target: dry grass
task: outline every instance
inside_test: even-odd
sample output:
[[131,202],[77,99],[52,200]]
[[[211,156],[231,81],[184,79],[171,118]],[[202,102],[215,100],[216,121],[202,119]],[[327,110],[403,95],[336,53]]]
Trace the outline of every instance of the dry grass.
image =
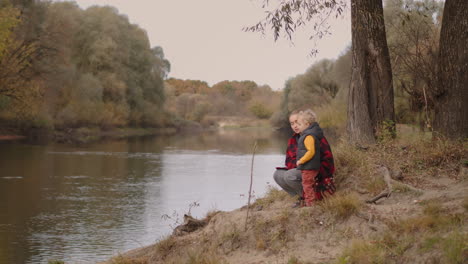
[[361,240],[353,240],[350,245],[343,253],[338,259],[336,263],[343,264],[381,264],[385,263],[386,258],[386,254],[384,249],[376,244],[371,243],[367,241]]
[[404,138],[391,143],[392,149],[384,153],[387,160],[392,164],[392,168],[396,167],[400,169],[407,175],[415,175],[428,174],[432,176],[443,173],[452,177],[457,177],[460,168],[468,158],[468,141],[450,141],[446,140],[422,138],[409,140]]
[[177,245],[176,239],[174,236],[170,236],[160,241],[156,244],[156,250],[157,254],[163,258],[169,255],[173,249],[176,249]]
[[204,219],[201,220],[207,222],[208,222],[215,216],[222,211],[216,210],[215,209],[213,210],[208,211]]
[[393,230],[401,234],[415,233],[422,232],[428,232],[447,231],[452,229],[458,227],[462,226],[465,220],[466,216],[462,214],[453,214],[449,213],[447,209],[442,208],[440,204],[431,202],[425,205],[424,204],[423,214],[418,216],[400,220],[396,222],[390,224]]
[[[228,234],[224,234],[219,237],[208,237],[206,233],[201,233],[196,240],[187,240],[182,237],[171,236],[157,243],[155,247],[155,251],[148,263],[158,263],[177,264],[181,263],[194,264],[220,264],[227,263],[224,258],[225,253],[221,252],[223,248],[219,248],[221,242],[220,238],[224,235],[226,240],[228,238]],[[236,236],[231,234],[231,239]]]
[[146,259],[135,259],[126,257],[119,255],[121,256],[119,256],[112,258],[110,263],[113,264],[146,264],[148,263]]
[[323,211],[328,212],[334,215],[336,220],[341,220],[349,218],[353,214],[357,213],[363,204],[356,193],[347,193],[339,192],[319,204],[323,207]]
[[269,240],[271,245],[273,249],[278,250],[285,247],[287,243],[293,239],[293,230],[296,230],[290,228],[291,217],[291,213],[289,209],[285,209],[278,215],[274,218],[272,223],[274,227]]
[[269,206],[278,201],[282,201],[287,200],[293,201],[295,199],[291,197],[288,194],[282,190],[280,190],[277,188],[269,186],[269,187],[265,195],[261,198],[256,199],[254,203],[250,206],[254,207],[258,207],[260,206],[265,208]]
[[237,249],[241,246],[243,237],[241,232],[237,227],[233,225],[231,228],[221,234],[219,240],[218,244],[225,254],[233,251]]
[[364,182],[372,178],[372,169],[370,165],[367,160],[367,155],[364,151],[360,150],[344,141],[342,141],[333,149],[335,161],[335,166],[337,170],[335,174],[335,181],[339,189],[345,187],[351,188],[355,187],[354,185]]
[[294,213],[289,209],[284,209],[273,216],[267,217],[260,215],[252,218],[250,224],[253,243],[253,247],[258,250],[268,250],[272,252],[277,252],[286,246],[288,242],[292,241],[297,230],[295,223],[296,218]]
[[[214,250],[207,249],[201,248],[192,248],[188,249],[184,248],[183,250],[179,250],[182,254],[175,255],[167,258],[162,261],[156,263],[173,264],[182,264],[180,263],[187,264],[221,264],[228,263],[221,254],[218,253]],[[153,263],[155,262],[150,262]]]
[[[386,185],[381,174],[376,170],[377,166],[385,166],[392,172],[401,172],[404,183],[417,184],[424,184],[424,178],[429,176],[446,175],[452,179],[461,180],[465,177],[468,164],[468,141],[447,141],[423,137],[417,138],[401,137],[395,140],[388,140],[367,148],[358,148],[351,145],[344,141],[339,142],[334,149],[335,163],[337,170],[335,176],[335,180],[339,189],[348,189],[355,190],[361,193],[368,193],[372,195],[376,195],[385,189]],[[395,191],[408,193],[409,189],[403,185],[395,185]]]
[[292,257],[288,257],[290,258],[288,259],[287,264],[308,264],[313,262],[303,261],[299,258],[294,256],[290,256]]
[[220,255],[215,252],[209,251],[202,251],[194,250],[188,252],[187,257],[181,259],[176,261],[175,263],[200,264],[221,264],[228,263]]
[[453,264],[461,264],[465,263],[468,258],[468,234],[455,231],[449,234],[446,238],[442,240],[442,245],[443,253],[446,263]]
[[316,110],[317,115],[319,119],[320,126],[323,128],[332,128],[336,129],[338,134],[344,134],[345,130],[346,121],[347,115],[346,110],[346,105],[341,102],[337,100],[333,100],[331,104],[324,105]]
[[271,220],[263,218],[254,218],[253,230],[253,234],[255,241],[255,248],[258,250],[266,250],[269,246],[271,226],[272,226],[271,221]]
[[401,235],[395,233],[388,229],[381,237],[376,239],[376,242],[386,251],[386,255],[395,257],[396,258],[402,257],[406,251],[410,249],[415,243],[417,239],[415,236],[406,234]]

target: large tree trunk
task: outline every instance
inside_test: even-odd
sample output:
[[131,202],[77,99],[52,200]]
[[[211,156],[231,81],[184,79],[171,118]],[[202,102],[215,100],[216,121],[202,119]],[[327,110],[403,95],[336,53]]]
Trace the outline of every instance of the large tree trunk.
[[468,138],[468,32],[468,0],[446,0],[443,15],[440,38],[439,65],[438,86],[435,95],[435,111],[434,130],[439,137],[439,135],[454,139],[457,138]]
[[351,0],[352,31],[352,73],[349,93],[348,98],[348,114],[347,129],[351,143],[358,144],[370,144],[375,143],[376,136],[383,128],[384,121],[388,121],[386,129],[394,130],[394,109],[393,88],[391,67],[384,22],[382,1],[370,0]]

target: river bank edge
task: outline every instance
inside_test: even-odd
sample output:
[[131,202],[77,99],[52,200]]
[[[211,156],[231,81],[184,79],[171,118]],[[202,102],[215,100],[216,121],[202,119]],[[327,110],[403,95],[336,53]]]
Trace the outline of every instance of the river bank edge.
[[173,234],[150,245],[118,254],[102,263],[113,264],[206,263],[255,264],[278,263],[298,264],[425,263],[435,263],[462,264],[468,257],[468,197],[466,193],[468,186],[468,142],[433,141],[423,136],[417,139],[409,138],[403,142],[392,141],[367,148],[354,148],[346,144],[338,144],[334,150],[338,170],[335,176],[338,192],[324,201],[315,203],[312,207],[291,208],[295,200],[283,191],[273,188],[263,197],[256,199],[251,205],[230,211],[215,211],[207,213],[206,217],[195,222],[187,221],[175,228]]
[[30,129],[26,131],[21,131],[13,129],[4,130],[0,131],[0,142],[17,141],[21,141],[29,143],[43,143],[52,142],[69,144],[68,143],[74,144],[87,143],[108,139],[118,139],[134,137],[160,135],[173,135],[180,131],[180,129],[175,127],[155,128],[135,128],[131,127],[119,128],[114,128],[105,130],[97,128],[80,127],[82,128],[73,128],[62,130],[58,130]]

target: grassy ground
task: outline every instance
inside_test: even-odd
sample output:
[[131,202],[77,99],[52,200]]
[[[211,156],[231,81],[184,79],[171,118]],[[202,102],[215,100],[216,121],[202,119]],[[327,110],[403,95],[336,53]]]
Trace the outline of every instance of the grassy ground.
[[[137,249],[115,257],[107,262],[115,264],[140,263],[180,263],[203,264],[228,263],[277,263],[298,264],[327,263],[331,264],[356,263],[465,263],[468,258],[468,227],[467,223],[468,203],[468,145],[467,141],[450,141],[434,140],[424,134],[413,135],[392,140],[364,149],[359,149],[342,142],[333,147],[337,169],[336,178],[338,192],[333,196],[310,207],[291,209],[294,199],[277,189],[272,189],[263,197],[256,200],[249,209],[245,207],[231,212],[211,212],[204,220],[209,224],[194,232],[177,236],[173,235],[145,248]],[[387,168],[393,179],[390,183],[392,194],[373,203],[365,202],[390,187],[384,179],[382,168]]]

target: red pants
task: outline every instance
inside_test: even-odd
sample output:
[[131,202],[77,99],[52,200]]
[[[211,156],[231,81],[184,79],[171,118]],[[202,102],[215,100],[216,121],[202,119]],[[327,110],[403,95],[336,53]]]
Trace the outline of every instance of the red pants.
[[315,178],[320,170],[302,170],[302,178],[303,192],[303,196],[305,201],[305,205],[307,206],[311,206],[316,197],[315,194],[314,188]]

